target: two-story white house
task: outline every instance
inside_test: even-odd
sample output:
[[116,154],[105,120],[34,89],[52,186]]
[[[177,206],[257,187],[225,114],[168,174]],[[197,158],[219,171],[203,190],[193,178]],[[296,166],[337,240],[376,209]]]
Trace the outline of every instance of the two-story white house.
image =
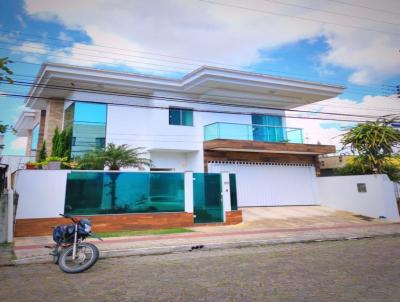
[[239,206],[301,205],[317,203],[315,181],[318,171],[318,155],[335,152],[335,146],[304,144],[301,124],[296,128],[286,128],[285,110],[334,97],[343,92],[344,87],[240,71],[204,66],[179,79],[168,78],[74,66],[47,63],[42,66],[26,101],[27,112],[22,113],[15,126],[19,135],[28,137],[27,156],[35,155],[45,140],[49,151],[55,127],[71,126],[73,130],[72,155],[77,156],[96,147],[103,147],[106,143],[127,144],[132,147],[143,147],[153,163],[152,171],[175,171],[214,172],[229,171],[236,174],[238,201]]

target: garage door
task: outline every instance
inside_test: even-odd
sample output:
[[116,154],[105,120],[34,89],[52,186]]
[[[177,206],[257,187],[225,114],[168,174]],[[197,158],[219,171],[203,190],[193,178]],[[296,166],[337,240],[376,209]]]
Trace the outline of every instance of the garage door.
[[312,205],[317,204],[317,198],[315,168],[313,166],[287,165],[260,163],[252,163],[212,162],[208,164],[209,172],[217,172],[228,171],[236,174],[238,201],[238,207],[255,206],[273,206],[296,205]]

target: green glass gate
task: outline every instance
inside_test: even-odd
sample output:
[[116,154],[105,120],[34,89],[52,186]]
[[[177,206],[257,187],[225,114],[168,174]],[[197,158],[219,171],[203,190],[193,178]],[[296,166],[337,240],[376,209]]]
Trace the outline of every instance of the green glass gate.
[[194,223],[223,222],[223,208],[221,190],[221,175],[217,173],[194,173],[193,187],[194,193],[194,216],[195,214]]

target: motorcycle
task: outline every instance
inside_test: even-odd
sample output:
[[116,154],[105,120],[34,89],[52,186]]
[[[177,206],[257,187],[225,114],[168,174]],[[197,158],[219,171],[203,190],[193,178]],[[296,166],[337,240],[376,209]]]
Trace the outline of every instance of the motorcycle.
[[97,261],[99,257],[99,250],[93,243],[83,242],[89,235],[102,241],[102,239],[91,231],[92,225],[89,219],[84,218],[78,219],[70,215],[60,214],[62,217],[71,219],[73,223],[65,225],[60,225],[54,228],[53,233],[53,240],[55,241],[55,245],[45,247],[53,250],[49,254],[53,256],[53,262],[59,266],[61,270],[67,273],[80,273],[92,267]]

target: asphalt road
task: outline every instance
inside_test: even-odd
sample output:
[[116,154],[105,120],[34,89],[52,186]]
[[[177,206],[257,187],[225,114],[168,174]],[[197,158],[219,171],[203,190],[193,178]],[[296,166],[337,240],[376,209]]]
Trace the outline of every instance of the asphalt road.
[[349,241],[302,244],[295,244],[214,251],[196,251],[179,254],[137,257],[113,258],[102,260],[87,272],[76,275],[63,274],[55,264],[40,264],[0,268],[0,301],[185,301],[400,301],[400,236]]

